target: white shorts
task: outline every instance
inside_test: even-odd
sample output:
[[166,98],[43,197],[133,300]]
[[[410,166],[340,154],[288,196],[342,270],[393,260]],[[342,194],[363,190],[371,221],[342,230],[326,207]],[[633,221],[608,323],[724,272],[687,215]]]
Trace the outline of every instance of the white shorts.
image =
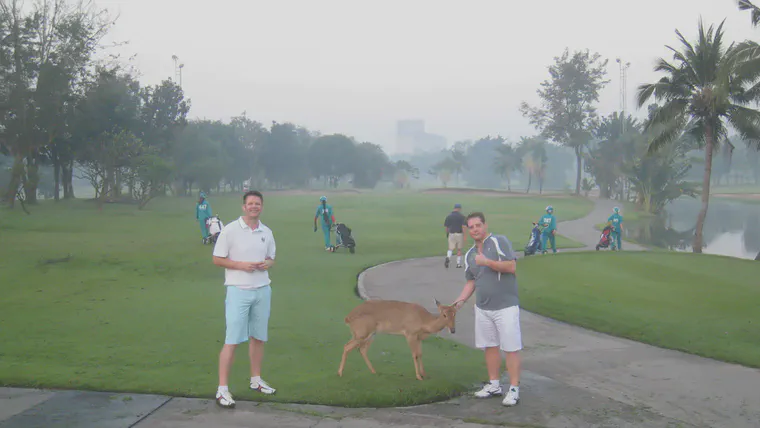
[[477,348],[500,347],[500,349],[506,352],[515,352],[522,349],[521,331],[519,317],[519,306],[513,306],[494,311],[483,310],[475,306],[475,344]]

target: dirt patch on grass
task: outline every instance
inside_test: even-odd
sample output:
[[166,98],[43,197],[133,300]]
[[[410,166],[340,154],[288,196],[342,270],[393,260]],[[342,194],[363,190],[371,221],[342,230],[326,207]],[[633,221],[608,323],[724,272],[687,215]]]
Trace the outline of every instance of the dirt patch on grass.
[[425,189],[420,191],[421,193],[438,194],[466,194],[480,196],[509,197],[536,197],[538,196],[548,198],[563,198],[568,196],[564,194],[552,193],[536,194],[538,193],[513,192],[505,191],[501,190],[481,189],[455,188],[434,188],[430,189]]

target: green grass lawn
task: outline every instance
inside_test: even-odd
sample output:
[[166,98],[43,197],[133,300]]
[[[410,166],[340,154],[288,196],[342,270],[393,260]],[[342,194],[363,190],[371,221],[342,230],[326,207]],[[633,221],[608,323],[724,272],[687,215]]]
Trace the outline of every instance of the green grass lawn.
[[[224,303],[223,270],[211,264],[211,246],[202,246],[192,198],[154,200],[144,212],[133,206],[108,205],[99,213],[92,202],[42,203],[28,217],[19,210],[0,212],[0,385],[155,393],[184,396],[212,397],[216,389],[218,354],[224,338]],[[279,390],[275,397],[263,397],[247,390],[247,346],[239,347],[229,383],[235,398],[352,406],[386,406],[409,405],[443,399],[466,391],[485,377],[481,352],[433,336],[424,343],[424,361],[429,380],[416,381],[411,355],[403,336],[378,336],[369,355],[379,374],[372,377],[358,353],[351,353],[343,379],[336,375],[343,346],[351,336],[342,319],[360,301],[355,293],[356,278],[362,269],[391,260],[445,254],[446,244],[442,223],[456,201],[464,205],[464,211],[483,210],[494,232],[507,234],[517,250],[524,246],[533,221],[539,218],[548,202],[539,198],[480,197],[471,195],[375,194],[338,194],[329,197],[338,219],[353,228],[358,253],[325,253],[320,233],[313,233],[313,217],[318,197],[266,194],[263,221],[273,229],[277,243],[277,264],[272,271],[273,301],[270,334],[264,364],[264,378]],[[582,198],[555,198],[551,201],[562,220],[581,217],[592,209],[592,203]],[[240,197],[211,196],[211,205],[226,223],[240,215]],[[579,246],[560,236],[557,241],[560,247]],[[50,262],[70,255],[69,261]]]
[[760,342],[758,332],[760,325],[760,284],[757,279],[760,274],[760,262],[717,256],[686,253],[602,253],[564,253],[551,258],[528,258],[520,263],[521,304],[527,310],[590,329],[663,347],[754,367],[760,367]]

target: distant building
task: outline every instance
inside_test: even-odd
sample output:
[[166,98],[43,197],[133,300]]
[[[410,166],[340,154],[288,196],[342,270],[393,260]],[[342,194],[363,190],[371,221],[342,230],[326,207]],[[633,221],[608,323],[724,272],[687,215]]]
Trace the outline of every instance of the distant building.
[[396,154],[413,154],[417,152],[423,152],[438,151],[446,149],[447,145],[447,141],[445,137],[438,135],[425,132],[425,124],[424,120],[401,120],[397,121],[396,144]]

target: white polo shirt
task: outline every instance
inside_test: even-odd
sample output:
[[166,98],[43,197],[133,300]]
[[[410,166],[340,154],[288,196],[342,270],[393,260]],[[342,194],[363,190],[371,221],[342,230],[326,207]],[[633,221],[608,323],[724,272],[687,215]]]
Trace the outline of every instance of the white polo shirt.
[[[254,262],[262,262],[267,258],[275,259],[276,247],[272,231],[260,221],[256,229],[251,229],[245,222],[241,216],[237,221],[229,223],[220,234],[214,248],[213,255],[219,257],[225,257],[233,261]],[[242,270],[225,269],[225,286],[236,286],[242,289],[253,289],[263,287],[271,283],[268,272],[259,270],[250,273]]]

